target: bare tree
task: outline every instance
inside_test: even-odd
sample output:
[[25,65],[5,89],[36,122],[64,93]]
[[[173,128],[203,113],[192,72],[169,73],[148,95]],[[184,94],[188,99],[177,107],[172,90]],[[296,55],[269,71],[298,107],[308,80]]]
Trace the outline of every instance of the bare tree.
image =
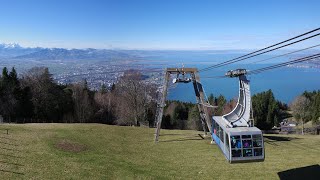
[[146,122],[147,120],[148,108],[150,108],[150,104],[152,100],[156,97],[157,92],[155,86],[152,84],[147,84],[143,81],[141,73],[136,71],[127,71],[124,75],[120,80],[116,87],[117,97],[118,97],[117,101],[117,105],[118,123],[128,125],[133,124],[139,126],[141,121]]
[[229,113],[236,107],[237,103],[237,98],[235,98],[231,100],[225,104],[223,110],[223,114],[225,114]]
[[115,100],[114,93],[110,91],[111,92],[98,91],[100,92],[96,92],[94,96],[95,103],[97,104],[98,108],[98,110],[96,116],[99,116],[99,119],[103,122],[101,123],[113,124],[113,117],[115,106]]
[[293,112],[294,117],[302,122],[302,134],[304,134],[304,124],[306,120],[308,114],[307,109],[310,103],[310,100],[304,96],[302,95],[297,97],[296,97],[294,101],[291,103],[290,107]]

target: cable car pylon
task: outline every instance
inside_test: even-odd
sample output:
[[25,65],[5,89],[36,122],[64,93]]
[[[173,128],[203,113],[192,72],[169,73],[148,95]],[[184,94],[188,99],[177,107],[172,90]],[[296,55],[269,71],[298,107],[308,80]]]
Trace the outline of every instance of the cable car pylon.
[[[198,69],[196,68],[186,68],[182,67],[184,68],[167,68],[165,71],[165,75],[164,84],[162,92],[162,96],[158,105],[156,120],[156,123],[155,142],[159,142],[159,138],[162,120],[163,112],[163,108],[165,107],[165,103],[167,95],[168,87],[171,73],[177,76],[178,77],[173,80],[173,83],[187,83],[192,82],[194,89],[196,97],[198,109],[199,109],[201,119],[205,136],[207,133],[206,129],[208,129],[211,135],[211,128],[212,126],[211,121],[211,117],[209,117],[208,108],[209,107],[214,107],[209,104],[209,103],[205,96],[204,91],[202,85],[200,81],[200,77],[198,73]],[[187,75],[191,76],[189,77],[191,78],[186,78]],[[179,75],[183,76],[181,79]]]
[[[228,71],[225,75],[232,78],[237,76],[239,79],[239,98],[236,107],[229,113],[222,116],[216,116],[210,117],[208,111],[208,107],[212,107],[206,98],[200,79],[197,68],[167,68],[165,74],[165,80],[162,95],[158,108],[156,122],[155,142],[158,142],[160,133],[163,111],[167,94],[169,80],[171,74],[176,74],[177,78],[173,80],[173,83],[185,83],[192,82],[197,100],[197,105],[199,110],[204,132],[206,134],[206,130],[208,127],[212,140],[216,143],[223,153],[226,158],[230,163],[239,162],[264,161],[264,145],[262,131],[256,127],[254,127],[252,112],[251,97],[249,81],[246,77],[247,71],[244,69],[240,69]],[[190,75],[190,78],[185,78],[185,75]],[[179,78],[180,73],[184,78]]]

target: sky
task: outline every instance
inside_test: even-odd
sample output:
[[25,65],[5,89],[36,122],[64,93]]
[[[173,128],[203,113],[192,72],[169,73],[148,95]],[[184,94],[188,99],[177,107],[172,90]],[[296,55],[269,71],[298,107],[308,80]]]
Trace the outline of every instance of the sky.
[[[208,0],[99,0],[0,0],[0,43],[17,43],[26,47],[41,47],[82,48],[127,49],[198,50],[256,49],[258,49],[286,39],[316,28],[320,27],[320,0]],[[301,48],[298,46],[313,45],[320,41],[318,37],[292,48]]]

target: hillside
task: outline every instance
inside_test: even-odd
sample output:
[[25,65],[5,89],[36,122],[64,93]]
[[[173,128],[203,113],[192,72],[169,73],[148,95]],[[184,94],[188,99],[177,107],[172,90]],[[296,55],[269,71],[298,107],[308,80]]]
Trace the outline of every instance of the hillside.
[[[265,162],[233,164],[228,163],[216,145],[210,145],[210,139],[202,140],[198,135],[198,131],[162,130],[159,143],[154,145],[153,138],[154,129],[145,128],[113,126],[98,124],[34,124],[12,125],[5,124],[0,126],[0,179],[84,179],[129,178],[144,179],[157,178],[166,179],[170,178],[189,179],[279,179],[278,172],[304,167],[311,166],[311,173],[304,174],[304,178],[315,174],[314,168],[319,169],[320,159],[320,136],[291,136],[265,135],[266,157]],[[6,134],[6,129],[9,129],[9,135]]]

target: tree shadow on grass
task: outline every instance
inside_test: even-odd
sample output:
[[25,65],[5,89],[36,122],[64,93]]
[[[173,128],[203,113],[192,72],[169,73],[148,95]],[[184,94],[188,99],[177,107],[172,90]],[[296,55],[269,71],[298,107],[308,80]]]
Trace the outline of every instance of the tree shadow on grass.
[[20,156],[16,156],[7,154],[1,154],[0,152],[0,156],[5,156],[15,158],[24,158]]
[[16,163],[14,163],[3,161],[0,160],[0,164],[6,164],[18,166],[24,166],[24,165]]
[[24,173],[17,172],[13,171],[0,169],[1,172],[14,173],[15,174],[24,175]]
[[275,146],[279,146],[279,145],[271,141],[267,140],[264,141],[264,142],[271,145]]
[[201,137],[197,136],[191,136],[193,137],[190,136],[188,137],[175,139],[165,140],[161,140],[160,138],[160,142],[174,142],[189,141],[196,141],[203,140]]
[[300,138],[292,137],[288,137],[276,136],[268,135],[264,135],[264,142],[271,145],[275,146],[279,146],[279,145],[275,143],[280,142],[286,142],[298,139]]
[[265,138],[272,141],[279,141],[277,142],[282,141],[290,141],[295,140],[300,138],[293,137],[289,137],[275,136],[271,136],[267,135],[269,136],[264,136],[264,138]]
[[0,139],[5,139],[13,141],[18,141],[12,138],[0,136]]
[[15,149],[8,148],[0,147],[0,149],[11,151],[13,151],[22,152],[22,151]]
[[19,146],[16,144],[14,144],[0,141],[0,144],[2,144],[14,146]]
[[161,134],[158,136],[189,136],[194,134]]
[[281,180],[295,180],[295,179],[299,180],[303,179],[314,180],[318,180],[320,176],[320,167],[317,163],[316,165],[314,165],[303,167],[292,169],[280,172],[277,173],[280,179]]
[[159,136],[177,136],[182,135],[183,136],[185,134],[159,134]]
[[187,141],[195,141],[204,140],[202,139],[197,139],[193,138],[195,139],[181,139],[167,140],[163,140],[159,142],[174,142]]

